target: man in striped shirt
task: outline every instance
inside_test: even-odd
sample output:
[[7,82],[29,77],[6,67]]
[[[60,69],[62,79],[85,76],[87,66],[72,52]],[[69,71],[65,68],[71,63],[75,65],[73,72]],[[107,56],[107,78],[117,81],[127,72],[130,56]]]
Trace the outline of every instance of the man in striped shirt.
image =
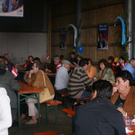
[[75,67],[73,71],[70,73],[68,87],[67,86],[69,96],[72,98],[91,98],[91,93],[88,91],[86,91],[87,86],[91,86],[93,83],[88,76],[86,72],[88,68],[88,60],[86,59],[82,59],[80,62],[80,66]]

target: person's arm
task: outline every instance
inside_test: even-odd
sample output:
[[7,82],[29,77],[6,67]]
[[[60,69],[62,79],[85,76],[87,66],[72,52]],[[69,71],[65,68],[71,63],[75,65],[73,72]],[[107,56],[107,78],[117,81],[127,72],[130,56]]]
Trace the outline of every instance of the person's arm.
[[99,76],[99,72],[93,77],[98,78]]
[[10,88],[13,90],[20,90],[21,88],[20,84],[15,80],[13,74],[12,76],[12,72],[9,77],[10,77],[9,81],[10,79]]
[[121,113],[117,113],[116,115],[115,113],[115,121],[116,119],[115,123],[114,123],[117,134],[118,135],[126,135],[125,126],[123,117]]
[[33,87],[38,87],[41,83],[41,79],[43,79],[43,76],[41,71],[38,71],[36,74],[34,82],[32,84]]
[[10,104],[10,100],[8,96],[7,95],[3,95],[0,100],[1,100],[0,105],[0,118],[1,116],[0,125],[0,131],[7,128],[11,127],[12,123],[11,110]]
[[81,82],[88,86],[91,86],[93,83],[89,77],[88,77],[87,73],[84,73],[80,78],[80,82]]
[[83,112],[77,108],[75,114],[74,119],[73,123],[74,121],[73,126],[73,131],[75,135],[83,135],[85,131],[83,130],[86,128],[85,125],[86,127],[85,123],[85,119],[81,117],[84,116],[82,114]]

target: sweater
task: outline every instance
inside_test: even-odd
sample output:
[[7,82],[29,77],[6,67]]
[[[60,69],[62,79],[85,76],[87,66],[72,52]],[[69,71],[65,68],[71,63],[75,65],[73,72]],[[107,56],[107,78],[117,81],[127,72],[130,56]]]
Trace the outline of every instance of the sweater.
[[[133,86],[131,86],[131,88],[128,94],[124,103],[123,108],[127,113],[128,116],[132,116],[135,115],[135,87]],[[117,92],[115,93],[114,94],[111,98],[110,100],[114,105],[115,103],[118,98],[120,94]]]
[[[32,85],[31,86],[43,89],[45,88],[43,78],[42,72],[39,70],[39,72],[38,70],[36,74],[32,74],[30,79],[29,77],[28,79],[28,85]],[[51,96],[54,95],[55,91],[54,93],[54,89],[50,81],[50,80],[46,74],[44,73],[46,83],[46,87],[48,88],[51,95]]]
[[92,82],[88,76],[84,68],[80,67],[75,67],[73,71],[70,73],[68,87],[67,86],[69,96],[72,98],[80,98],[84,90],[86,90],[86,86],[91,86],[92,84]]
[[57,70],[55,80],[55,85],[54,85],[56,90],[59,90],[67,88],[68,83],[69,79],[69,77],[67,69],[65,67],[61,67]]

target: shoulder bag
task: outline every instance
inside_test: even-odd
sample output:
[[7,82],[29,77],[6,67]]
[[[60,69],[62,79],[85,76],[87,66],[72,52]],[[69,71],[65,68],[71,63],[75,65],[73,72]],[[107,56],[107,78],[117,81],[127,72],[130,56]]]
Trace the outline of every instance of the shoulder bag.
[[40,103],[42,103],[48,101],[52,99],[51,96],[51,95],[48,88],[46,88],[45,76],[43,71],[41,69],[40,71],[42,72],[44,84],[44,91],[41,91],[39,95]]

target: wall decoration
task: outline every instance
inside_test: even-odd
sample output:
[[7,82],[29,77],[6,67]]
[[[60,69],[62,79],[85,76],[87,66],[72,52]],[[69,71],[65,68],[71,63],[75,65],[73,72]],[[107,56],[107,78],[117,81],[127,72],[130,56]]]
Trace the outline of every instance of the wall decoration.
[[60,32],[60,49],[66,49],[66,29],[61,29]]
[[108,50],[108,23],[103,23],[105,24],[99,24],[98,27],[98,50]]

